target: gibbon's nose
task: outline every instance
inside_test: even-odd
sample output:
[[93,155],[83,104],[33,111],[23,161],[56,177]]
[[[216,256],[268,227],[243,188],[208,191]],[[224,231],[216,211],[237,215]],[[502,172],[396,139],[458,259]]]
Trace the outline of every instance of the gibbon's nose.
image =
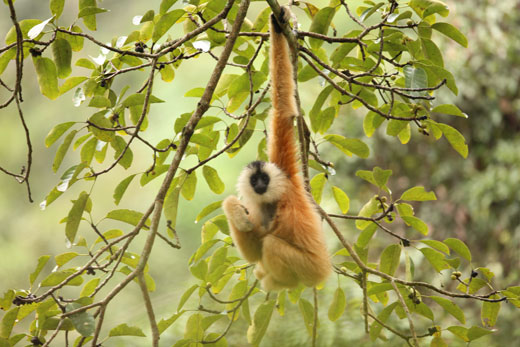
[[266,184],[262,182],[258,182],[254,187],[254,191],[258,194],[262,195],[263,194],[267,191],[267,186]]

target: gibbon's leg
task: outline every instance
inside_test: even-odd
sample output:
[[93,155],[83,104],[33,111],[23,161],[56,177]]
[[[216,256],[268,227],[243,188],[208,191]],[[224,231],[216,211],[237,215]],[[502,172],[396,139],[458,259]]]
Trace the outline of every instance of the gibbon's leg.
[[263,239],[262,256],[262,263],[265,270],[265,276],[261,282],[265,290],[275,290],[283,288],[291,288],[297,286],[299,281],[298,274],[301,268],[305,268],[308,262],[307,257],[299,250],[282,239],[272,235],[268,235]]
[[262,242],[257,232],[255,232],[255,226],[249,219],[247,210],[240,202],[236,196],[230,196],[225,199],[222,206],[229,223],[231,231],[231,236],[235,244],[245,259],[250,262],[256,262],[261,259],[262,249]]
[[255,266],[254,273],[255,277],[259,280],[261,280],[265,277],[266,273],[260,260]]

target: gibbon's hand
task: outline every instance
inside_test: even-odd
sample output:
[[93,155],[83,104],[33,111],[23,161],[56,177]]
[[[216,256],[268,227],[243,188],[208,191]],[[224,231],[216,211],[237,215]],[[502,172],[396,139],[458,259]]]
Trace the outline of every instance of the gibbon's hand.
[[223,207],[229,220],[238,231],[243,232],[248,232],[253,231],[254,227],[253,223],[249,220],[248,213],[247,209],[240,203],[239,199],[235,196],[230,196],[223,201]]

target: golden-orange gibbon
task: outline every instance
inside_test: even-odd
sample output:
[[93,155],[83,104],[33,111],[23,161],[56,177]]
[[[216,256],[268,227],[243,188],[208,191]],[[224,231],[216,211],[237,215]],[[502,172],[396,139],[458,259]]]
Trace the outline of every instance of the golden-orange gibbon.
[[268,141],[269,162],[255,161],[249,164],[239,176],[237,187],[240,199],[235,196],[229,196],[223,203],[223,208],[229,222],[232,237],[242,256],[251,263],[256,263],[254,274],[260,280],[264,289],[268,291],[295,287],[300,283],[309,286],[314,286],[325,280],[331,271],[331,265],[322,230],[320,217],[314,206],[310,196],[305,189],[303,179],[300,173],[299,155],[295,138],[293,121],[298,112],[294,94],[295,86],[289,48],[280,26],[286,24],[288,11],[283,8],[281,19],[271,16],[270,39],[270,70],[272,85],[272,103],[270,135]]

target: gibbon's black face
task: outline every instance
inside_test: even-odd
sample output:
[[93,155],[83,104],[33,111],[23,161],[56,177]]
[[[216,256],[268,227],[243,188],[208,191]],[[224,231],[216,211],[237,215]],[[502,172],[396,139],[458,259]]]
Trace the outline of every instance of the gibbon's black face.
[[265,162],[261,161],[254,161],[247,166],[252,169],[253,169],[253,173],[250,177],[250,184],[253,189],[257,194],[262,195],[267,191],[270,180],[269,176],[263,169]]

